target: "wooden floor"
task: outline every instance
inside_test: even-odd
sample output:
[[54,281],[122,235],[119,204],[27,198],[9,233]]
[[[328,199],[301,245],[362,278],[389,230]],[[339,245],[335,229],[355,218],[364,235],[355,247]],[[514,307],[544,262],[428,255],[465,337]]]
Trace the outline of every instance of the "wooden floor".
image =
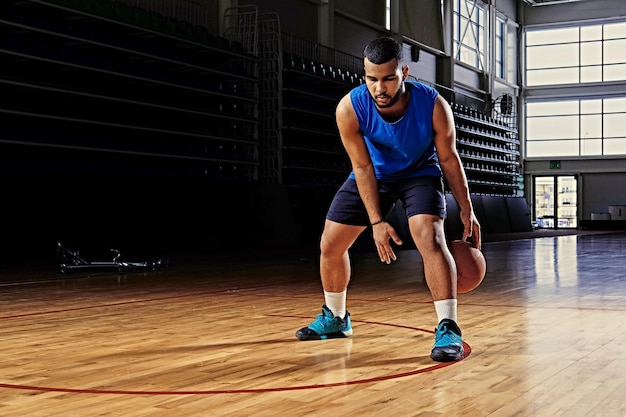
[[390,266],[377,262],[373,253],[359,252],[353,256],[354,275],[348,295],[348,306],[353,319],[354,337],[340,340],[300,342],[293,332],[311,321],[323,304],[315,256],[254,257],[230,256],[221,259],[181,260],[169,268],[150,272],[63,275],[55,269],[5,268],[0,293],[0,417],[104,416],[149,417],[226,416],[429,416],[623,417],[626,410],[626,235],[618,232],[486,242],[483,250],[488,263],[487,277],[479,289],[459,297],[459,319],[466,345],[466,358],[454,364],[438,364],[428,359],[437,318],[424,281],[420,257],[412,250],[399,251],[399,260]]

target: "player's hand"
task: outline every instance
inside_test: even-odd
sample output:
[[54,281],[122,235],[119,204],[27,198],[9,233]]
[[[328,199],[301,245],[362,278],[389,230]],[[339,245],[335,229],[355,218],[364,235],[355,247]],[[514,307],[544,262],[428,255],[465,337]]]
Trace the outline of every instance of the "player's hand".
[[384,221],[372,226],[373,232],[373,237],[380,260],[388,264],[398,259],[390,243],[390,238],[395,244],[401,245],[402,243],[394,228],[387,222]]
[[466,213],[461,213],[461,219],[464,225],[464,231],[462,240],[465,241],[469,237],[471,237],[471,242],[473,246],[480,250],[482,245],[481,230],[481,226],[473,211]]

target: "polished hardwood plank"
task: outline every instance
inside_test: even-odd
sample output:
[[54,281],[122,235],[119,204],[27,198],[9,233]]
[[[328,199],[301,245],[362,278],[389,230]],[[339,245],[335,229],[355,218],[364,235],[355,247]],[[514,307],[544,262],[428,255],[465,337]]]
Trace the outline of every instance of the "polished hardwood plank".
[[217,257],[211,255],[181,259],[170,268],[152,272],[75,274],[66,276],[53,269],[25,267],[2,270],[0,292],[0,415],[4,417],[97,416],[477,416],[616,416],[626,415],[626,360],[626,330],[622,324],[626,319],[625,233],[597,233],[485,243],[488,275],[478,290],[459,296],[459,320],[467,347],[466,358],[454,364],[438,364],[429,359],[436,317],[424,280],[420,257],[412,250],[399,250],[399,260],[391,265],[381,264],[370,251],[353,253],[353,276],[348,297],[355,335],[348,339],[300,343],[293,332],[311,321],[323,304],[315,254],[239,254]]

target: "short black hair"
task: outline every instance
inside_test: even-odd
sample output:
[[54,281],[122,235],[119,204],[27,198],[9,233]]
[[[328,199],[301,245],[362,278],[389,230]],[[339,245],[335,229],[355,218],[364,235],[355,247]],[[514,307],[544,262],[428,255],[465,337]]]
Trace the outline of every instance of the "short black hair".
[[394,39],[390,37],[380,37],[370,42],[364,49],[364,57],[374,64],[378,65],[386,63],[395,58],[400,62],[401,56],[401,48],[398,42]]

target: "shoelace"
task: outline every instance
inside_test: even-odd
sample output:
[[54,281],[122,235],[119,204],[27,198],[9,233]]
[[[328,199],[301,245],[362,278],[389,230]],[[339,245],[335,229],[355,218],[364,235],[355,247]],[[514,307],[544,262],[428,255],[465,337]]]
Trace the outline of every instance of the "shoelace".
[[441,329],[437,331],[437,341],[440,342],[445,342],[451,344],[456,342],[454,339],[459,336],[453,331],[447,327],[449,326],[443,325]]
[[332,318],[322,314],[319,314],[316,319],[316,324],[318,322],[322,329],[327,329],[330,324],[335,320],[335,317],[332,317]]

